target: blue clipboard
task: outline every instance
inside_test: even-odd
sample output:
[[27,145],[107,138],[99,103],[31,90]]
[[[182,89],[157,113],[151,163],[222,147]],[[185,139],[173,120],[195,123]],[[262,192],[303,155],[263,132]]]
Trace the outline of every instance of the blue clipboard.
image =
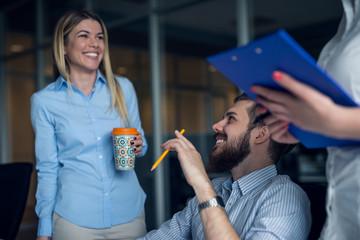
[[[247,45],[236,48],[208,57],[207,61],[254,100],[257,95],[250,91],[251,86],[256,85],[260,85],[283,90],[271,77],[273,71],[280,70],[288,73],[297,79],[313,87],[326,95],[331,97],[333,101],[341,105],[348,106],[359,106],[345,91],[342,87],[327,74],[322,68],[318,66],[316,60],[311,56],[284,30],[280,30],[251,42]],[[360,141],[339,139],[329,137],[303,130],[290,123],[289,130],[294,136],[298,138],[303,145],[308,148],[322,148],[332,146],[341,146],[360,145]]]

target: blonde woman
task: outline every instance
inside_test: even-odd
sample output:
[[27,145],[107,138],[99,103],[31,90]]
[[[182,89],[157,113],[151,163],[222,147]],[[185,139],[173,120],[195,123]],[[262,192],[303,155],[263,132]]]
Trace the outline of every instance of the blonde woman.
[[133,85],[128,79],[114,76],[111,69],[106,28],[102,20],[95,13],[85,10],[67,12],[58,22],[55,29],[53,49],[55,81],[31,97],[31,119],[35,134],[35,148],[38,174],[37,199],[36,211],[39,218],[38,239],[70,240],[75,239],[134,239],[146,233],[144,206],[146,196],[139,184],[135,170],[116,172],[113,161],[111,131],[115,127],[134,127],[140,132],[134,142],[136,156],[142,156],[146,153],[147,145],[139,114],[137,98]]

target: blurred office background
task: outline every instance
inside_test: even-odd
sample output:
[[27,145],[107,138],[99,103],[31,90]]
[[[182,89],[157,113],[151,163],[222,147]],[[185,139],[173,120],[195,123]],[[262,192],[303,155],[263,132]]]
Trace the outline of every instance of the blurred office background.
[[[101,16],[108,28],[111,57],[114,73],[128,77],[133,83],[137,92],[142,122],[149,144],[149,150],[146,156],[136,161],[136,170],[140,181],[147,195],[146,209],[148,229],[152,229],[184,207],[188,198],[193,194],[182,175],[175,155],[171,153],[154,172],[150,172],[151,165],[161,154],[160,144],[167,139],[172,137],[175,129],[185,128],[187,137],[192,141],[207,163],[207,157],[214,143],[213,139],[212,124],[220,119],[227,108],[231,106],[238,93],[239,89],[207,63],[205,57],[246,43],[280,28],[287,30],[313,57],[317,58],[320,50],[336,31],[342,12],[341,0],[154,0],[0,0],[0,143],[1,163],[30,162],[35,164],[34,149],[34,136],[30,121],[30,98],[33,93],[51,82],[52,72],[51,39],[56,21],[68,10],[86,8],[92,10]],[[290,175],[295,181],[325,183],[324,168],[326,153],[324,149],[309,150],[299,145],[290,155],[279,164],[279,171]],[[36,183],[36,171],[33,170],[30,191],[18,239],[34,239],[37,225],[37,218],[34,211]],[[1,197],[6,197],[5,193],[0,193]]]

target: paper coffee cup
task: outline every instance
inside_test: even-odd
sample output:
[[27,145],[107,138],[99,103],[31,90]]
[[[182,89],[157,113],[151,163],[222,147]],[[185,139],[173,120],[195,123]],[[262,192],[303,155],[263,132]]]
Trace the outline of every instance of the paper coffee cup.
[[130,170],[134,169],[135,165],[135,155],[134,150],[133,152],[134,147],[131,143],[139,132],[134,128],[114,128],[112,132],[111,132],[113,139],[113,150],[116,170]]

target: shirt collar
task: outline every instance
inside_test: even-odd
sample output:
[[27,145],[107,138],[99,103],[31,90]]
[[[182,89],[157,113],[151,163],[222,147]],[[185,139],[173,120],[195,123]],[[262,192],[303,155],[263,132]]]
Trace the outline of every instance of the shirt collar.
[[268,181],[277,175],[276,165],[271,165],[264,168],[255,171],[247,175],[242,177],[233,183],[231,178],[227,181],[224,183],[224,187],[229,190],[236,188],[240,188],[242,195],[246,195],[246,194],[264,183]]
[[[67,84],[68,85],[66,80],[60,75],[59,76],[56,80],[55,83],[55,88],[57,91],[60,90],[61,87],[63,87],[67,88]],[[101,82],[106,83],[106,79],[101,73],[99,69],[97,71],[97,75],[96,79],[95,86],[101,81]]]

